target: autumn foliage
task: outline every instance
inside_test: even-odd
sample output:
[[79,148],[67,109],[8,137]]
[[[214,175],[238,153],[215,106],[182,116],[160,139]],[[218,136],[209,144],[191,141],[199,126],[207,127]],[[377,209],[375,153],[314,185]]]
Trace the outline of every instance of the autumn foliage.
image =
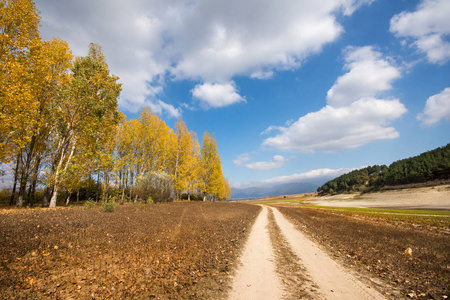
[[173,184],[167,200],[181,198],[181,194],[196,195],[208,200],[227,199],[230,193],[229,183],[223,176],[215,139],[211,133],[205,133],[201,149],[195,133],[188,130],[186,124],[180,119],[173,130],[148,107],[142,109],[138,120],[128,120],[118,110],[118,100],[122,89],[118,77],[111,74],[100,45],[90,44],[87,56],[74,58],[66,42],[56,39],[49,41],[42,40],[39,33],[40,16],[33,2],[29,0],[0,1],[0,162],[13,170],[14,176],[10,205],[34,204],[37,189],[44,191],[42,197],[43,206],[55,207],[58,200],[68,204],[75,195],[77,200],[93,198],[97,199],[127,201],[147,200],[148,196],[135,193],[141,179],[154,174],[168,177]]

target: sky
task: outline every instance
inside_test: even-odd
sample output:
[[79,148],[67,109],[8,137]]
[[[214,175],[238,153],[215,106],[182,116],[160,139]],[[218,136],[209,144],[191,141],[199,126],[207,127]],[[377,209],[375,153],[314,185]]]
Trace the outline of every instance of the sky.
[[111,0],[35,0],[36,6],[41,14],[41,35],[46,41],[55,37],[67,41],[75,56],[86,56],[91,42],[101,45],[112,74],[119,76],[123,88],[119,101],[119,109],[130,119],[138,118],[141,107],[150,106],[171,128],[179,117],[183,118],[189,129],[197,133],[200,142],[205,130],[215,134],[224,174],[235,188],[314,180],[338,176],[353,169],[376,164],[388,164],[450,143],[450,14],[450,0],[320,0],[178,0],[131,0],[127,1]]

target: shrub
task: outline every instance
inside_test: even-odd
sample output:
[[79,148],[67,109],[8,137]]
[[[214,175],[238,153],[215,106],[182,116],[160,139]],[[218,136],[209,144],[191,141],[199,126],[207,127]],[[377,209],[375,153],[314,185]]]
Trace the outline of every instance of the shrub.
[[151,172],[146,174],[138,179],[136,185],[135,191],[139,198],[141,198],[146,204],[149,200],[155,203],[162,202],[168,202],[172,200],[171,198],[173,187],[173,180],[172,176],[164,172],[158,173]]
[[90,199],[86,201],[85,200],[84,205],[85,207],[91,209],[89,208],[93,208],[96,204],[96,202],[94,200]]
[[103,202],[102,205],[103,210],[106,212],[113,212],[114,210],[115,205],[114,202]]

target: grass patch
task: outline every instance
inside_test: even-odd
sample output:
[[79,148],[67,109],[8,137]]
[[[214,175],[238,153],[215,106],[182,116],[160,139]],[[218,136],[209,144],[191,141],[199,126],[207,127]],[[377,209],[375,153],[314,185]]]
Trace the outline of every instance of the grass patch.
[[298,205],[301,207],[333,211],[349,215],[375,218],[390,221],[400,221],[415,224],[442,227],[450,227],[450,211],[438,210],[413,210],[391,209],[365,208],[343,207],[325,206],[303,205]]
[[103,211],[108,212],[113,212],[115,207],[115,206],[114,202],[106,202],[102,203],[102,205]]

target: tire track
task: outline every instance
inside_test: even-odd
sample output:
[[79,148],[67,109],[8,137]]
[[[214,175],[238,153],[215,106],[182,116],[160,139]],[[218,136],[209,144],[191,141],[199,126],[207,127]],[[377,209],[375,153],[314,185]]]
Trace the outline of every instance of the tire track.
[[238,269],[232,285],[232,291],[228,298],[234,300],[239,299],[281,299],[283,293],[280,281],[275,270],[273,247],[269,237],[268,226],[268,209],[264,205],[252,228],[240,260],[241,264]]
[[318,248],[318,246],[307,238],[275,208],[273,210],[275,219],[283,234],[285,236],[294,252],[300,259],[306,268],[307,271],[319,288],[320,293],[324,295],[325,299],[386,299],[381,294],[372,287],[365,285],[358,280],[341,267],[324,252]]

